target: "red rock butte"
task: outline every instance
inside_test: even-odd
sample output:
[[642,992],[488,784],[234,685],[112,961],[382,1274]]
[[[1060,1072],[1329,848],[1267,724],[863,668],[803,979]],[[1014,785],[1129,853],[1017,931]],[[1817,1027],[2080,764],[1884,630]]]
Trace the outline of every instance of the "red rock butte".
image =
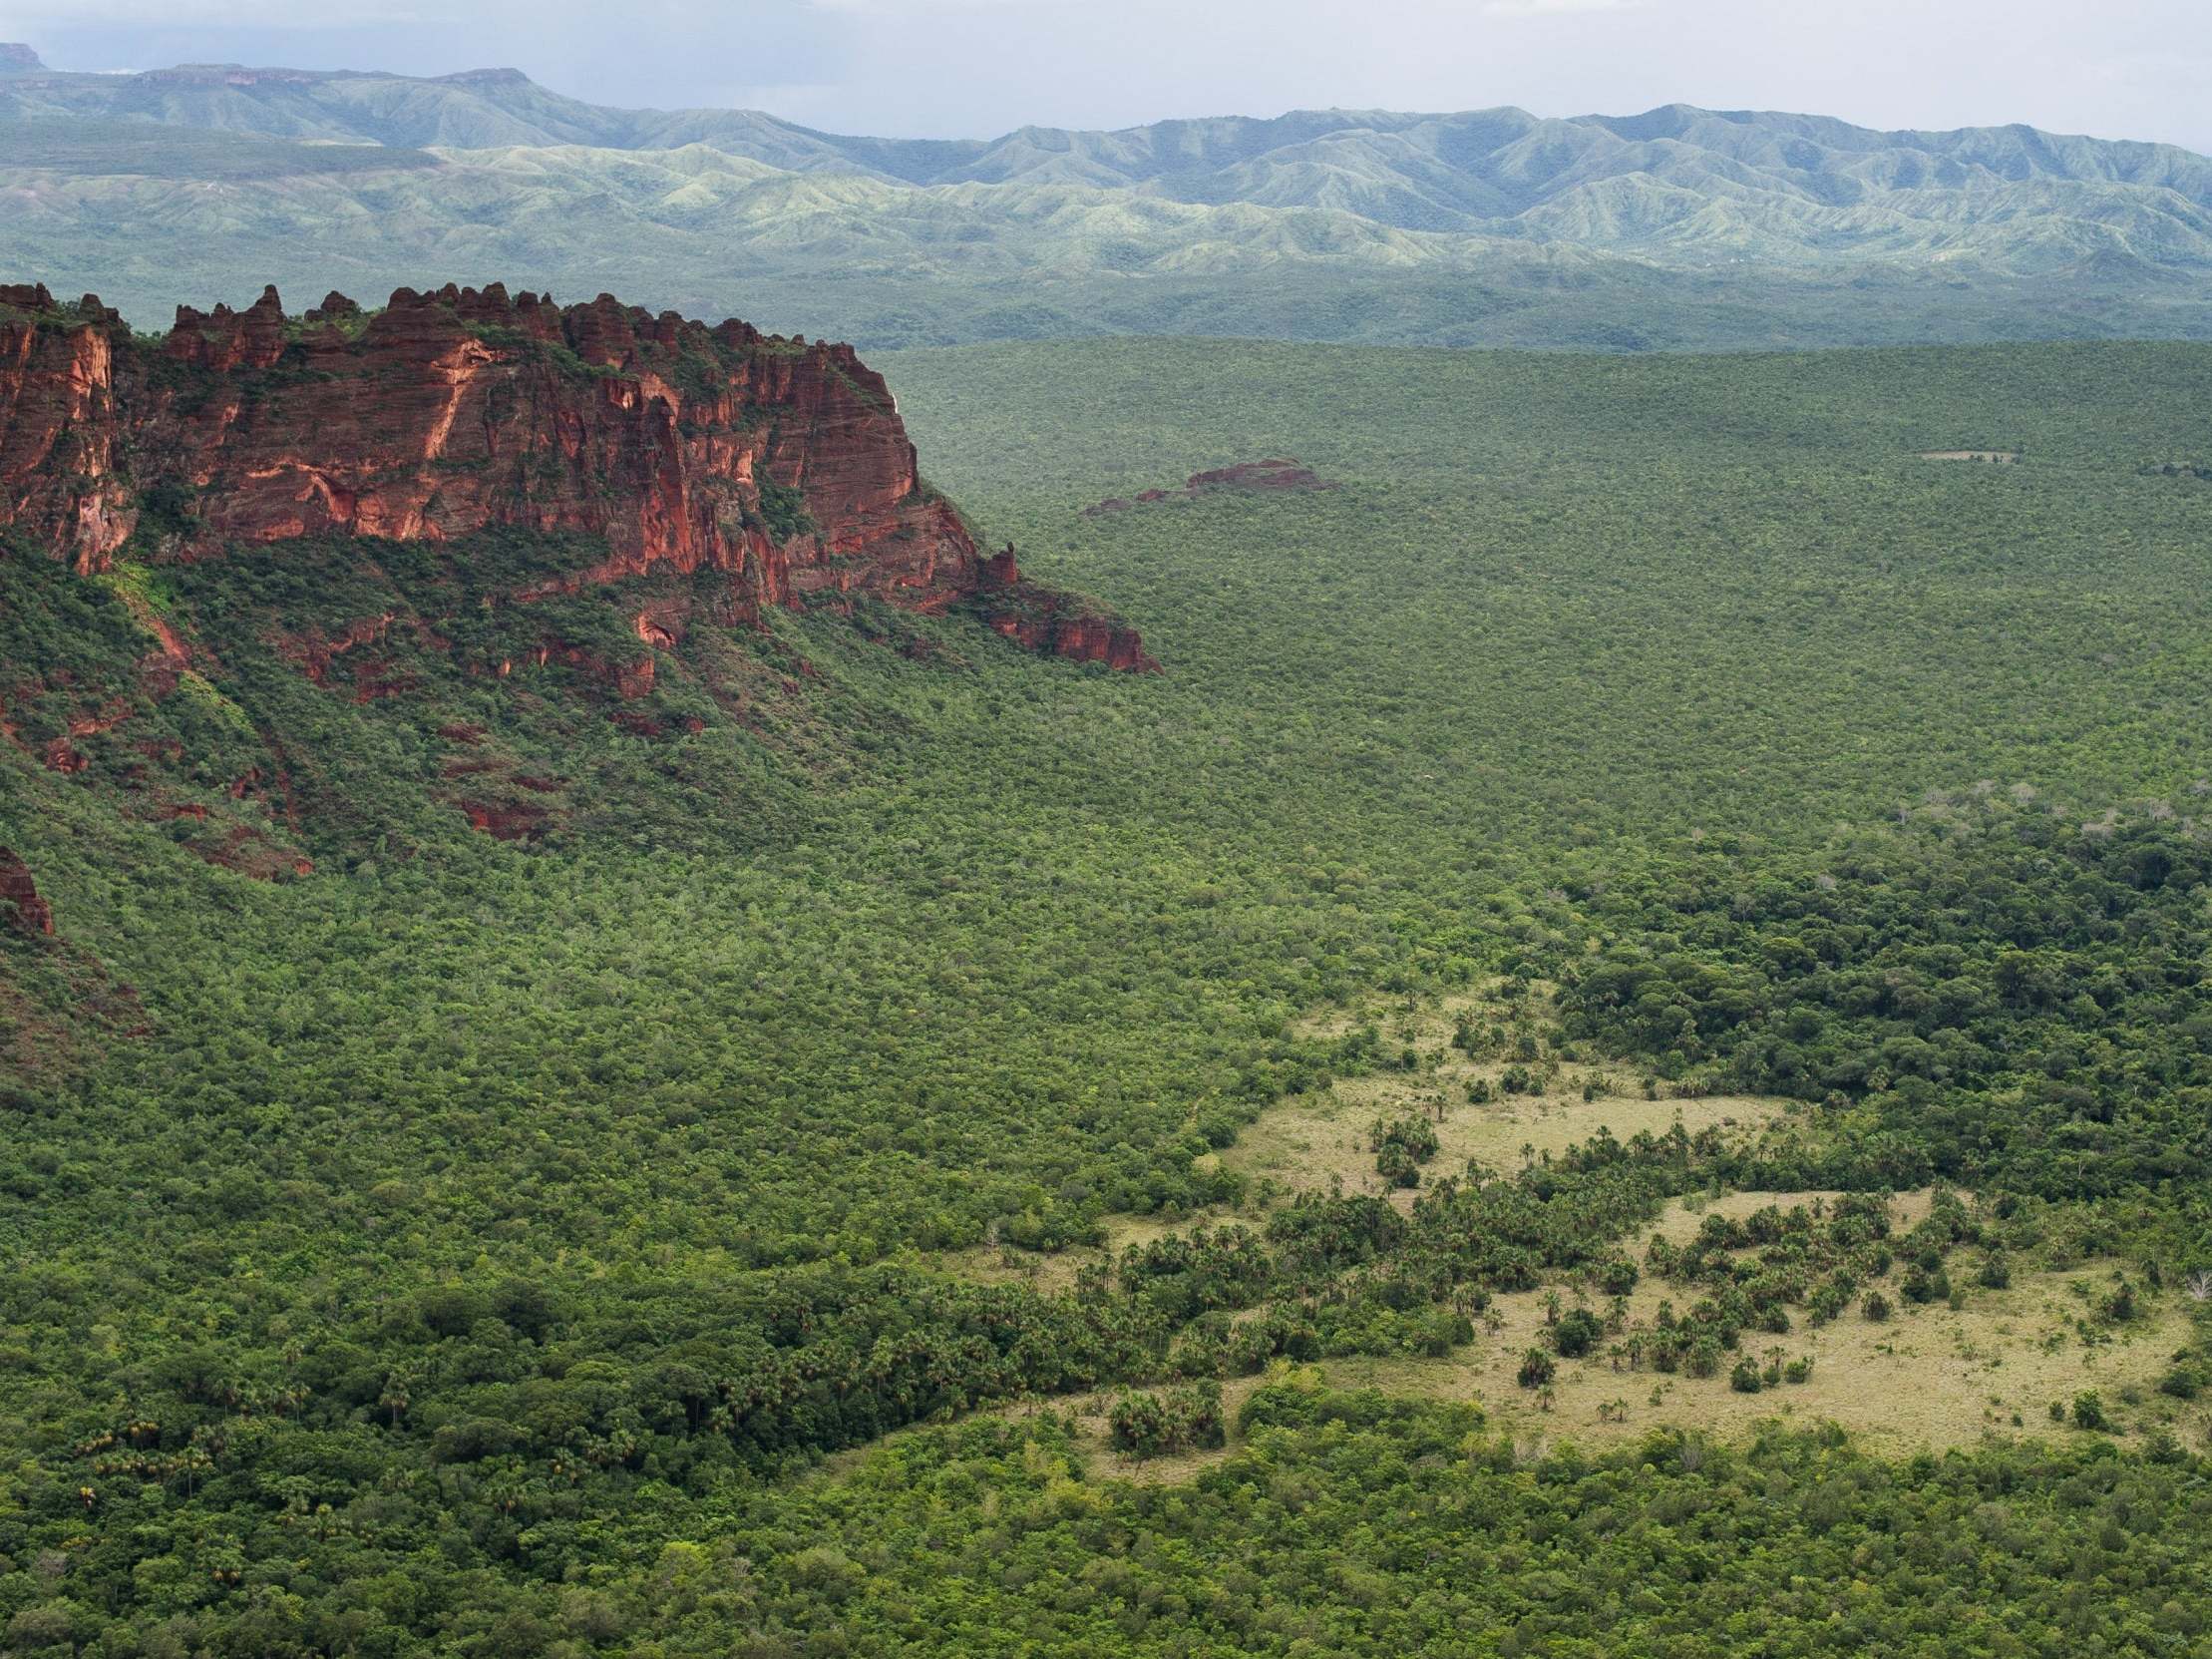
[[849,346],[773,336],[735,319],[712,326],[599,298],[570,306],[496,285],[421,293],[402,288],[374,313],[335,293],[300,317],[288,317],[273,286],[245,310],[181,308],[171,333],[149,343],[95,296],[58,303],[43,285],[0,285],[0,528],[93,576],[128,548],[155,559],[216,559],[227,546],[336,535],[447,542],[500,527],[603,541],[606,557],[562,586],[572,589],[660,570],[723,580],[740,619],[817,594],[869,596],[923,614],[968,605],[995,630],[1036,650],[1125,669],[1157,670],[1136,632],[1089,603],[1024,582],[1011,555],[981,556],[956,508],[924,486],[894,397]]

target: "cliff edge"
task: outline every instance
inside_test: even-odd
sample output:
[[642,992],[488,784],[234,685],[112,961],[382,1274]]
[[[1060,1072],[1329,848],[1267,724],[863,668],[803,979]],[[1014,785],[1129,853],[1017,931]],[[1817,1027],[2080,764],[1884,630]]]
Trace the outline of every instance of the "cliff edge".
[[398,292],[373,313],[335,292],[301,316],[288,316],[273,286],[245,310],[181,308],[167,337],[139,337],[95,295],[60,303],[41,285],[0,285],[0,528],[95,577],[127,551],[152,563],[211,560],[233,546],[337,535],[441,543],[500,528],[603,542],[605,559],[562,580],[563,592],[653,572],[708,575],[727,591],[717,614],[757,621],[762,607],[865,595],[922,614],[966,606],[997,631],[1033,649],[1122,669],[1156,670],[1137,633],[1092,604],[1025,582],[1010,555],[982,558],[956,508],[926,487],[891,391],[849,346],[772,336],[735,319],[712,326],[599,298],[570,306],[493,286]]

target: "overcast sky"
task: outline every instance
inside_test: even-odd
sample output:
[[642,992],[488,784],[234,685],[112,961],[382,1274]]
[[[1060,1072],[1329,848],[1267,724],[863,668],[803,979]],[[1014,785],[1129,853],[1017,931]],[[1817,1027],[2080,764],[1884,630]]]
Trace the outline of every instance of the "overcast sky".
[[827,130],[901,136],[990,136],[1023,124],[1116,128],[1178,115],[1261,114],[1320,106],[1444,110],[1515,104],[1542,114],[1631,113],[1667,102],[1819,112],[1874,126],[1939,128],[2020,121],[2058,131],[2175,142],[2212,153],[2212,7],[2207,0],[0,0],[0,40],[27,40],[56,68],[116,70],[206,60],[435,74],[482,66],[516,66],[550,87],[603,104],[756,107]]

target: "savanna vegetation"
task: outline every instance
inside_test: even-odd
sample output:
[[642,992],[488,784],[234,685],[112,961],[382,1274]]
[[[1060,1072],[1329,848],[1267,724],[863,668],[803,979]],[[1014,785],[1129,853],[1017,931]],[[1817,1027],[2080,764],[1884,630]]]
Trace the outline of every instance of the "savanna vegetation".
[[[2005,347],[1697,361],[1115,341],[911,354],[885,363],[936,483],[1039,576],[1104,596],[1140,625],[1166,673],[1124,677],[1023,655],[966,618],[814,610],[645,648],[624,623],[652,585],[503,609],[487,593],[583,564],[587,549],[515,537],[438,549],[305,544],[84,580],[15,548],[0,563],[0,833],[57,908],[54,940],[1,928],[0,1646],[28,1654],[1840,1652],[2188,1654],[2203,1644],[2211,1247],[2205,808],[2209,492],[2167,463],[2212,430],[2212,356],[2193,346]],[[1810,1427],[1702,1435],[1700,1400],[1790,1398],[1807,1332],[1997,1294],[2008,1276],[2094,1257],[2120,1261],[2079,1341],[2162,1312],[2184,1330],[2156,1402],[2085,1390],[1983,1446],[1914,1459]],[[1453,1162],[1418,1112],[1358,1120],[1364,1188],[1282,1191],[1219,1156],[1269,1106],[1424,1060],[1370,1024],[1310,1017],[1379,996],[1402,1008],[1481,997],[1503,1011],[1462,1044],[1537,1088],[1564,1051],[1662,1097],[1746,1090],[1793,1103],[1761,1131],[1603,1132],[1519,1165]],[[1554,1314],[1509,1353],[1532,1398],[1594,1367],[1668,1381],[1667,1426],[1597,1453],[1503,1434],[1475,1401],[1400,1401],[1330,1386],[1334,1363],[1425,1363],[1507,1340],[1484,1322],[1497,1298],[1551,1295]],[[1080,511],[1226,462],[1290,453],[1340,488]],[[1684,1238],[1631,1247],[1685,1195],[1834,1192],[1709,1216]],[[1071,1271],[991,1284],[952,1269],[978,1247]],[[193,641],[173,691],[147,682],[155,622]],[[2007,468],[1923,461],[1954,447],[2020,452]],[[609,674],[650,648],[651,687],[617,695]],[[1922,1214],[1894,1223],[1884,1193],[1935,1186]],[[1061,1405],[1106,1390],[1103,1437]]]

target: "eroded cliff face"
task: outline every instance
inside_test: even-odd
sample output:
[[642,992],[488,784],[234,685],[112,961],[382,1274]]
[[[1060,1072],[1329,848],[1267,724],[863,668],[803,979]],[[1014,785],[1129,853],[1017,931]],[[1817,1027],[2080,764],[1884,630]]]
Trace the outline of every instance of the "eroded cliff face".
[[985,620],[993,629],[1027,648],[1074,660],[1099,662],[1120,671],[1158,671],[1159,664],[1145,652],[1140,634],[1113,618],[1098,613],[1056,592],[1036,588],[1021,579],[1012,545],[984,562],[981,575]]
[[0,288],[0,307],[30,301],[30,315],[0,313],[0,527],[19,526],[52,551],[73,558],[82,572],[94,569],[128,538],[136,521],[133,492],[120,479],[117,446],[123,428],[117,405],[115,345],[120,325],[49,326],[45,321],[58,313],[44,289]]
[[[1121,668],[1157,668],[1134,633],[1088,605],[1023,583],[1010,558],[982,559],[955,509],[926,490],[890,390],[847,346],[770,337],[735,319],[713,326],[600,298],[568,307],[499,287],[402,291],[372,315],[336,293],[301,318],[288,318],[273,287],[245,311],[185,309],[160,344],[143,343],[94,296],[58,305],[43,287],[0,287],[0,525],[93,576],[130,544],[182,561],[219,557],[225,547],[332,534],[438,542],[504,527],[603,541],[606,558],[556,584],[565,593],[659,570],[724,579],[715,614],[735,621],[812,594],[867,595],[922,613],[970,602],[994,628],[1033,647]],[[670,615],[636,619],[637,637],[649,643],[683,621]]]
[[6,847],[0,847],[0,924],[28,934],[51,936],[56,932],[51,905],[40,895],[31,872],[16,854]]

